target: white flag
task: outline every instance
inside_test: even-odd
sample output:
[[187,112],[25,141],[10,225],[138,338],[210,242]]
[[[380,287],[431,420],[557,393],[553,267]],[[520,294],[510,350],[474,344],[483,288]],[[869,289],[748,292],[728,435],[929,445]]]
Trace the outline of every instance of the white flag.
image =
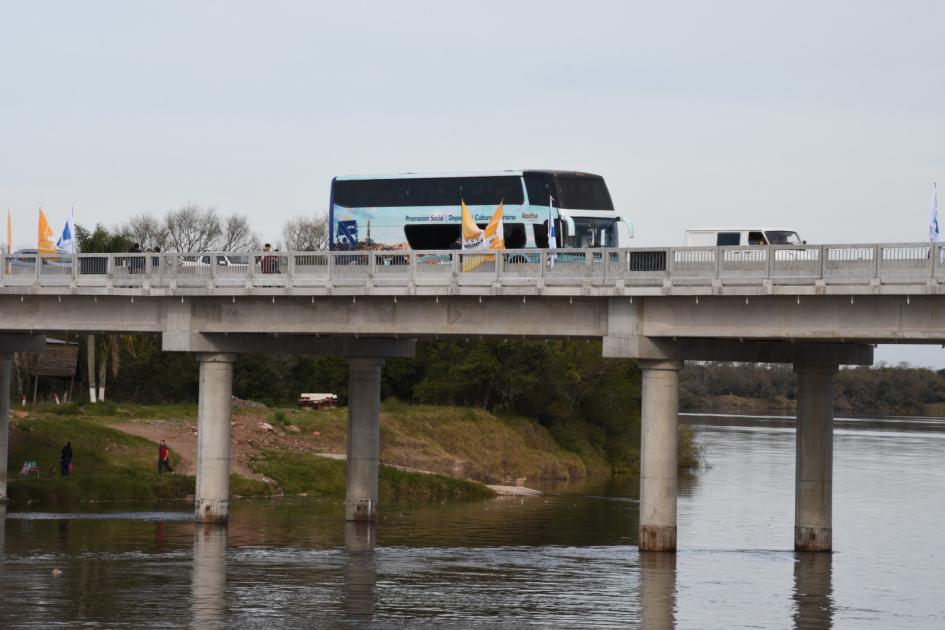
[[937,197],[936,184],[933,183],[930,211],[929,224],[929,238],[930,242],[938,242],[940,239],[940,231],[937,213]]
[[[549,196],[549,206],[547,224],[548,225],[547,230],[548,248],[554,251],[557,247],[557,241],[553,202],[553,197]],[[557,257],[553,254],[549,256],[549,267],[553,267]]]
[[73,212],[73,208],[70,208],[62,234],[56,243],[56,247],[59,252],[66,253],[76,253],[76,239]]

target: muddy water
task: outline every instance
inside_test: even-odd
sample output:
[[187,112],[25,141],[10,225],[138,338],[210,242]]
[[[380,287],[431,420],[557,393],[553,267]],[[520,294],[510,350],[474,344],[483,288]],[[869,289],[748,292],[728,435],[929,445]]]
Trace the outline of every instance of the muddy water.
[[791,423],[778,418],[684,417],[694,427],[712,467],[680,480],[678,555],[640,554],[636,549],[637,483],[627,480],[568,489],[537,498],[506,498],[472,503],[385,505],[376,530],[344,528],[340,503],[307,499],[235,504],[228,531],[193,526],[188,505],[117,506],[67,514],[10,509],[3,524],[3,555],[0,561],[0,627],[313,627],[518,626],[734,628],[848,628],[945,627],[945,427],[934,422],[839,422],[835,441],[834,554],[793,554],[794,433]]

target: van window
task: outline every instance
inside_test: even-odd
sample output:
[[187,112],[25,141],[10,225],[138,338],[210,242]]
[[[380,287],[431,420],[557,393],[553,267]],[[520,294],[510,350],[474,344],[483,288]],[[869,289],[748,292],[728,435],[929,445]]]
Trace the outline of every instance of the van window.
[[801,240],[795,231],[782,231],[767,231],[766,233],[769,243],[774,244],[779,244],[798,245],[802,244]]
[[740,245],[740,232],[719,232],[717,236],[717,246],[736,246]]
[[753,231],[748,233],[748,245],[766,245],[767,243],[765,238],[761,231]]

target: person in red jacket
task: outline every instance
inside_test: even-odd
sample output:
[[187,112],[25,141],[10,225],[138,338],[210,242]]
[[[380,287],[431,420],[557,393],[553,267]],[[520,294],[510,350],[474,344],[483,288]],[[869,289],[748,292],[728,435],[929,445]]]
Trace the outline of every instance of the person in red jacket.
[[164,440],[161,439],[159,449],[159,457],[158,470],[160,475],[163,471],[163,468],[166,468],[171,475],[174,472],[170,464],[169,457],[169,450]]

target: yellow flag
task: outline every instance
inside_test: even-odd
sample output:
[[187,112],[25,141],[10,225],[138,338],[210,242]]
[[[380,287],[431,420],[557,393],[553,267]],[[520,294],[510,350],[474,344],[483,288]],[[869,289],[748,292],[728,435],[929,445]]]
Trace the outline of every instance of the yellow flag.
[[[466,204],[461,200],[462,214],[462,249],[467,252],[471,250],[504,250],[503,212],[505,203],[500,203],[484,230],[480,229],[473,219]],[[466,272],[475,270],[485,263],[494,263],[496,258],[492,255],[472,256],[463,256],[462,270]]]
[[468,208],[463,200],[461,200],[462,219],[462,249],[480,249],[483,244],[483,232],[477,225],[473,219]]
[[484,241],[490,249],[504,249],[504,237],[503,218],[504,202],[500,202],[499,206],[492,216],[484,232]]
[[40,207],[39,212],[37,251],[40,255],[56,254],[56,249],[52,240],[53,232],[42,209]]

